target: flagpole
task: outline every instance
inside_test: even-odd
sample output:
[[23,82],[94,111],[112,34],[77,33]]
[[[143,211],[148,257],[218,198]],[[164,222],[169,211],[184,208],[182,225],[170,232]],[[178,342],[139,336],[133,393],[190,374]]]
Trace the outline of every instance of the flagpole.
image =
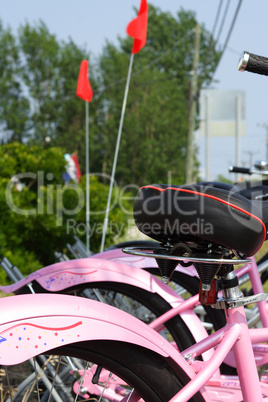
[[87,256],[91,255],[90,254],[90,198],[89,194],[90,186],[89,165],[89,103],[87,100],[85,103],[85,109],[86,131],[86,246]]
[[89,164],[89,105],[88,105],[91,100],[93,96],[93,91],[92,91],[88,77],[88,60],[82,60],[79,73],[77,86],[76,95],[81,98],[85,101],[85,123],[86,127],[85,132],[86,161],[86,172],[85,170],[86,178],[86,215],[85,219],[86,223],[86,250],[88,257],[90,254],[90,194],[90,187]]
[[118,132],[115,152],[113,164],[110,184],[108,197],[107,204],[104,221],[103,228],[101,244],[100,252],[102,252],[104,249],[105,240],[108,226],[108,218],[110,207],[112,192],[113,187],[114,183],[115,172],[117,163],[119,149],[121,138],[123,124],[128,94],[131,75],[134,58],[134,53],[132,53],[130,59],[128,72],[127,79],[124,96],[122,107],[120,122]]

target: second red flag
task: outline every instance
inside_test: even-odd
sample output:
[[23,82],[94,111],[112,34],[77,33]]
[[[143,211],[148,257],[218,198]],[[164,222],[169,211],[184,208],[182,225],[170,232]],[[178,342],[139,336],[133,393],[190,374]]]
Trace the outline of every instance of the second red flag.
[[83,60],[80,66],[80,70],[78,80],[76,95],[86,101],[90,102],[93,96],[93,92],[88,78],[88,62],[87,60]]
[[148,8],[147,1],[145,0],[141,0],[140,7],[138,14],[138,16],[129,23],[126,30],[128,35],[134,38],[133,48],[132,49],[132,53],[137,53],[145,46],[147,37],[148,12]]

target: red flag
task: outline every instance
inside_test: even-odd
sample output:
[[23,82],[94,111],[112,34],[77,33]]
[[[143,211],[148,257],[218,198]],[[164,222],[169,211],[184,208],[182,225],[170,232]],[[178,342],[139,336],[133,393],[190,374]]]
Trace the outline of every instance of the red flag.
[[92,98],[93,94],[88,77],[88,62],[87,60],[83,60],[80,66],[80,70],[78,80],[76,95],[86,101],[90,102]]
[[134,41],[132,49],[132,54],[137,53],[145,46],[146,42],[147,34],[148,12],[148,8],[147,1],[145,0],[141,0],[140,7],[138,14],[138,16],[129,23],[126,30],[128,35],[134,38]]

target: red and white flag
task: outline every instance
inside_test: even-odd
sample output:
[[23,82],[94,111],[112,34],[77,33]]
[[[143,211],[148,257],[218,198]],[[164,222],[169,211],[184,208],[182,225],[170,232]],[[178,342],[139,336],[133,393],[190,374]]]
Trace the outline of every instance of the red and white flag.
[[76,153],[73,153],[71,156],[72,159],[75,165],[76,171],[76,182],[78,183],[80,182],[81,174],[80,168],[79,165],[78,158]]

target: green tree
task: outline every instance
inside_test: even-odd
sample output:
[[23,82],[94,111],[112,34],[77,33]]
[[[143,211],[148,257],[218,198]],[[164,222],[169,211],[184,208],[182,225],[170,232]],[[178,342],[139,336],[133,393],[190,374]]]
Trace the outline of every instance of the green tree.
[[[75,96],[80,64],[83,59],[89,59],[90,55],[86,49],[75,44],[70,37],[68,41],[59,41],[55,35],[50,33],[45,23],[41,21],[33,26],[27,23],[19,28],[18,35],[14,36],[9,28],[5,29],[0,20],[0,125],[4,135],[1,142],[26,141],[31,145],[56,146],[64,147],[66,152],[79,151],[79,157],[82,161],[81,166],[83,171],[85,155],[85,107],[84,102]],[[95,68],[91,63],[89,67],[91,83],[94,89],[95,75]],[[98,101],[92,102],[91,116],[96,116]]]
[[[80,186],[74,183],[64,184],[61,174],[66,170],[64,152],[61,148],[45,148],[38,146],[30,146],[14,142],[0,147],[0,220],[1,224],[0,235],[0,256],[5,256],[11,259],[12,263],[22,268],[23,273],[28,274],[36,269],[49,264],[55,262],[55,251],[66,252],[66,243],[74,243],[74,234],[85,240],[85,177],[83,177]],[[102,233],[102,226],[108,191],[108,187],[98,182],[97,178],[91,177],[91,223],[91,250],[99,251]],[[114,191],[109,230],[107,236],[106,246],[110,245],[117,241],[117,237],[126,231],[128,217],[126,213],[126,202],[122,206],[118,188]]]
[[[170,175],[174,183],[184,183],[185,174],[186,138],[188,122],[188,101],[190,80],[193,57],[194,30],[197,23],[194,12],[179,11],[176,18],[169,13],[164,13],[150,4],[149,8],[148,31],[146,47],[139,52],[135,57],[126,114],[124,124],[117,173],[117,178],[122,183],[133,182],[137,184],[143,184],[156,181],[165,183]],[[103,98],[102,110],[104,117],[105,125],[102,130],[104,136],[102,153],[95,154],[95,162],[102,171],[110,172],[120,115],[125,82],[121,77],[126,77],[132,40],[121,38],[119,48],[108,42],[100,58],[101,75],[106,92]],[[199,70],[199,87],[206,85],[211,81],[214,69],[219,55],[215,50],[215,45],[209,33],[202,27]]]
[[[55,35],[50,33],[44,22],[31,26],[27,23],[20,27],[18,37],[13,36],[11,32],[0,24],[0,50],[2,58],[0,62],[0,124],[10,141],[17,140],[21,142],[27,140],[29,145],[59,146],[69,153],[79,150],[79,159],[83,173],[85,164],[85,103],[75,95],[79,68],[82,59],[89,59],[89,74],[94,93],[93,100],[90,104],[90,171],[104,173],[110,175],[111,171],[130,55],[133,39],[126,37],[119,39],[119,46],[107,42],[99,58],[94,60],[86,49],[78,46],[70,39],[66,41],[59,41]],[[185,178],[186,139],[188,123],[188,98],[194,47],[194,32],[197,22],[194,12],[181,9],[175,17],[149,4],[149,12],[147,44],[135,57],[117,169],[116,178],[120,184],[134,183],[138,185],[156,181],[166,182],[169,176],[173,182],[183,183]],[[210,83],[219,55],[215,48],[215,44],[209,32],[202,26],[200,53],[200,61],[198,70],[199,88]],[[49,143],[44,139],[51,138]]]
[[29,100],[25,94],[22,87],[22,82],[20,78],[21,72],[21,66],[18,47],[16,41],[9,28],[5,30],[0,20],[0,127],[3,134],[0,142],[6,142],[10,140],[16,140],[21,142],[27,135],[28,131],[28,122],[30,111],[30,105]]
[[[28,273],[40,266],[55,261],[54,251],[64,248],[67,241],[72,241],[72,237],[66,234],[65,226],[57,226],[57,216],[52,207],[56,194],[56,185],[62,182],[61,174],[65,169],[65,163],[62,150],[54,148],[46,149],[37,146],[31,147],[14,142],[14,143],[0,146],[0,168],[1,174],[0,178],[1,196],[0,216],[1,226],[1,239],[0,252],[2,256],[14,255],[12,261],[24,269],[24,273]],[[46,202],[45,192],[48,188],[52,189],[52,204]],[[22,258],[25,258],[25,262],[22,263]],[[27,261],[31,263],[30,268]]]
[[[50,137],[52,145],[63,146],[69,153],[79,149],[82,159],[84,156],[84,147],[80,145],[84,143],[84,120],[85,122],[84,102],[77,98],[75,94],[79,70],[81,61],[89,58],[89,53],[83,48],[78,47],[70,38],[68,42],[58,40],[55,35],[50,33],[44,22],[40,21],[37,25],[33,27],[28,24],[20,27],[19,34],[19,45],[23,58],[23,81],[26,85],[33,104],[33,109],[31,118],[33,134],[32,137],[34,142],[45,144],[45,138]],[[91,80],[94,88],[94,69],[90,64],[89,69],[91,73]],[[92,114],[95,114],[96,102],[93,107]]]
[[[109,215],[108,226],[105,241],[105,248],[120,241],[120,239],[128,229],[129,222],[133,217],[133,212],[131,198],[131,193],[123,188],[115,187],[113,190]],[[90,248],[97,252],[101,249],[100,248],[103,230],[103,225],[107,203],[108,193],[109,187],[99,182],[97,176],[90,176],[90,229],[91,233],[90,240]],[[85,232],[86,219],[85,208],[82,208],[75,218],[77,223],[74,229],[75,233],[86,245],[86,230]],[[80,185],[84,193],[86,192],[86,179],[83,175]]]

